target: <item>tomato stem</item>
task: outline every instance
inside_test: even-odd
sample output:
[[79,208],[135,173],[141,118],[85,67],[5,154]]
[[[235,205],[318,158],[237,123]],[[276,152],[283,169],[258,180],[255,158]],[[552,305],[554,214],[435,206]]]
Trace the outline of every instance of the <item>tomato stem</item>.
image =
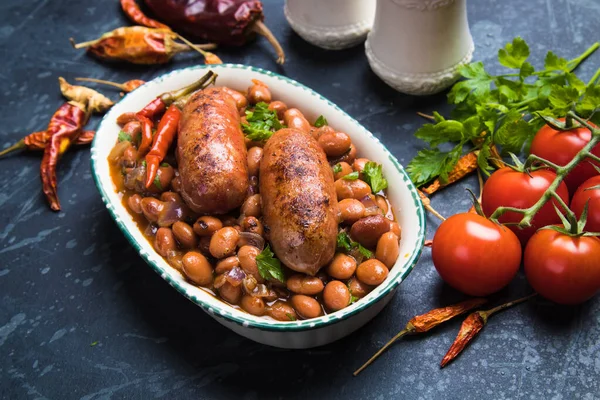
[[[539,162],[555,170],[557,176],[540,199],[535,204],[528,208],[524,209],[520,209],[512,207],[498,207],[490,217],[491,220],[498,222],[498,218],[507,212],[516,212],[524,215],[518,225],[521,228],[530,227],[533,219],[539,210],[549,201],[554,198],[567,210],[569,209],[557,193],[558,188],[568,174],[579,164],[587,158],[600,163],[600,157],[592,154],[592,150],[600,141],[600,129],[592,125],[586,120],[580,117],[570,110],[567,117],[574,119],[584,127],[590,130],[592,136],[590,140],[578,153],[570,162],[563,166],[560,166],[547,160],[535,155],[530,155],[527,159],[525,163],[526,168],[530,167],[534,162]],[[592,51],[599,47],[597,43],[588,50]],[[572,213],[567,212],[570,218]]]

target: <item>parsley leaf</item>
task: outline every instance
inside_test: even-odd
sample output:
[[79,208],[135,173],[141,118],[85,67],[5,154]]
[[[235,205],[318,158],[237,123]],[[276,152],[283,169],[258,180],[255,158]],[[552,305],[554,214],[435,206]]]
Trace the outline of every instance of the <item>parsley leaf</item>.
[[132,137],[127,133],[121,130],[118,134],[118,142],[120,142],[127,141],[132,142]]
[[322,115],[320,115],[317,119],[314,124],[315,127],[320,127],[324,126],[329,125],[327,119]]
[[163,188],[158,174],[158,172],[154,179],[153,184],[160,190],[164,189]]
[[373,253],[369,250],[360,244],[359,243],[355,243],[358,245],[358,251],[367,259],[372,257],[373,255]]
[[277,259],[274,254],[270,249],[269,245],[260,253],[256,256],[256,260],[259,273],[262,278],[266,280],[275,279],[285,284],[285,276],[281,264],[280,260]]
[[354,242],[345,231],[340,231],[337,236],[337,247],[344,250],[345,252],[349,252],[355,248],[357,248],[360,253],[366,258],[370,258],[374,255],[372,252],[357,242]]
[[544,66],[546,70],[551,70],[568,71],[568,62],[566,59],[559,57],[551,51],[548,51],[545,58]]
[[363,174],[367,183],[371,186],[373,193],[376,193],[387,188],[388,184],[387,180],[383,176],[382,169],[381,165],[374,162],[370,161],[365,164],[363,171]]
[[291,321],[295,321],[297,320],[295,316],[294,315],[290,313],[286,313],[287,318]]
[[160,164],[160,167],[169,167],[170,165],[168,163],[164,162]]
[[342,179],[347,180],[357,180],[359,176],[359,172],[357,171],[355,171],[342,177]]
[[359,300],[359,298],[351,294],[349,302],[349,304],[352,304]]
[[510,68],[520,69],[524,62],[526,61],[530,54],[529,47],[525,41],[521,37],[517,37],[513,39],[512,43],[507,43],[504,48],[498,51],[498,59],[501,65]]
[[338,173],[342,172],[342,167],[340,163],[338,163],[334,165],[332,169],[334,174],[338,174]]
[[455,84],[448,94],[449,101],[454,104],[458,104],[464,101],[472,93],[478,97],[484,96],[490,92],[490,87],[492,82],[492,78],[485,70],[482,62],[477,62],[462,66],[459,71],[462,76],[468,79]]
[[[438,149],[424,149],[419,151],[416,157],[408,164],[406,169],[415,185],[419,187],[441,175],[443,173],[448,174],[456,162],[453,161],[459,159],[455,157],[455,152],[443,152]],[[460,152],[458,156],[460,158]]]
[[278,118],[276,111],[268,109],[268,104],[261,102],[256,104],[255,108],[251,111],[245,111],[247,124],[242,124],[242,129],[247,138],[254,141],[266,141],[272,136],[273,132],[278,130],[283,127]]

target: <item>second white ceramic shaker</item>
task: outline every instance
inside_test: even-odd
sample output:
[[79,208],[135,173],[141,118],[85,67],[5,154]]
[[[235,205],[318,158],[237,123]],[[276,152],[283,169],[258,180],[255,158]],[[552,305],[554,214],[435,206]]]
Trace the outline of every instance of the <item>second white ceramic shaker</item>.
[[295,32],[305,40],[315,45],[326,49],[337,50],[351,47],[363,42],[373,23],[375,12],[376,0],[286,0],[284,12],[287,20]]
[[458,79],[458,70],[461,65],[471,62],[474,46],[468,25],[466,10],[466,0],[377,0],[377,7],[374,25],[366,41],[366,53],[372,70],[389,85],[401,92],[418,95],[424,95],[436,93],[448,87]]

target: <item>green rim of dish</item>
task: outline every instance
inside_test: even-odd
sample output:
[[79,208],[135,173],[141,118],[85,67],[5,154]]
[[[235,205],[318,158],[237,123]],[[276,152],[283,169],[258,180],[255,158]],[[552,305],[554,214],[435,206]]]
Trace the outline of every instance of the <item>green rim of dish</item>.
[[[355,303],[356,307],[349,310],[345,309],[314,319],[285,322],[269,320],[257,320],[244,316],[242,312],[233,314],[234,308],[218,299],[219,306],[212,305],[194,295],[190,295],[182,285],[164,272],[162,268],[152,259],[141,243],[130,234],[101,183],[100,177],[96,167],[97,158],[96,149],[97,134],[94,138],[91,149],[91,165],[95,183],[110,214],[126,237],[146,262],[166,281],[183,295],[214,317],[235,323],[244,327],[277,332],[292,331],[303,331],[321,328],[349,318],[374,305],[383,299],[405,279],[412,270],[420,257],[425,239],[426,221],[424,209],[416,188],[403,168],[398,161],[376,137],[361,124],[333,103],[313,90],[291,79],[273,72],[259,68],[237,64],[222,64],[217,66],[203,65],[179,69],[162,75],[144,84],[154,84],[174,75],[191,70],[204,70],[214,68],[242,69],[273,77],[303,89],[310,94],[326,102],[344,115],[363,130],[372,140],[376,144],[380,146],[400,174],[404,183],[410,191],[417,212],[418,224],[418,231],[413,253],[404,262],[402,266],[396,265],[394,269],[404,271],[378,288],[379,293],[373,298],[368,301],[359,300]],[[101,132],[103,124],[108,124],[108,113],[102,120],[98,128]],[[105,158],[101,162],[107,162]]]

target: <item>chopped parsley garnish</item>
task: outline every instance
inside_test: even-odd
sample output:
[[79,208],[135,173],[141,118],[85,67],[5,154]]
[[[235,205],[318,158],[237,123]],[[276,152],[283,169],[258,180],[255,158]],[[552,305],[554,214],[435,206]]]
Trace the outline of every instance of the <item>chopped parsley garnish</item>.
[[341,164],[338,163],[333,166],[333,173],[336,174],[341,172],[342,170]]
[[322,115],[320,115],[317,119],[314,124],[315,127],[320,127],[324,126],[329,125],[327,119]]
[[383,176],[382,169],[381,165],[371,161],[370,161],[365,164],[363,171],[363,175],[365,176],[365,180],[371,187],[373,193],[377,193],[382,190],[387,188],[388,184],[387,180]]
[[275,131],[276,131],[284,127],[279,121],[276,111],[268,109],[268,104],[261,102],[259,102],[252,111],[245,111],[246,115],[247,124],[242,124],[242,129],[247,138],[254,141],[265,141],[269,139]]
[[373,254],[372,252],[357,242],[353,241],[348,235],[345,231],[343,231],[338,233],[337,238],[337,247],[342,249],[346,252],[349,252],[354,249],[357,248],[362,255],[367,258],[371,258]]
[[132,137],[127,133],[121,130],[118,134],[118,142],[128,141],[130,142],[132,141]]
[[160,190],[162,190],[163,189],[158,173],[155,177],[153,182],[156,187]]
[[269,244],[256,258],[257,265],[260,276],[264,279],[267,280],[275,279],[285,284],[285,276],[281,264],[280,260],[277,259],[274,254],[270,249]]
[[342,177],[342,179],[347,180],[357,180],[359,176],[359,172],[357,171],[355,171]]

